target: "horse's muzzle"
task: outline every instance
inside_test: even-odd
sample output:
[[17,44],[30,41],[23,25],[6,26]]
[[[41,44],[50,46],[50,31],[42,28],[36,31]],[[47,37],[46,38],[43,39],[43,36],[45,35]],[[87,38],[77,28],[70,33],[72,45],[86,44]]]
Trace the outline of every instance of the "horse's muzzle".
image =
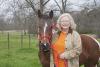
[[46,52],[50,51],[50,44],[48,43],[41,43],[41,47],[42,51]]

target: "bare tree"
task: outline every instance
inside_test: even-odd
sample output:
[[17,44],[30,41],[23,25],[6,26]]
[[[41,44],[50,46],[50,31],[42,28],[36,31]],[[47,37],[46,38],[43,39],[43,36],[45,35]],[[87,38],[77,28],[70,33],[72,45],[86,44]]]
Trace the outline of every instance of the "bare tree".
[[37,12],[35,6],[37,4],[33,4],[35,3],[31,0],[25,0],[31,7],[35,13]]
[[65,13],[66,11],[67,2],[69,1],[66,0],[61,0],[61,2],[62,5],[59,4],[60,2],[59,2],[56,0],[54,0],[57,5],[59,8],[61,13]]
[[[35,13],[37,14],[37,10],[40,8],[41,12],[43,13],[44,10],[46,5],[50,0],[37,0],[37,3],[36,1],[35,3],[36,0],[25,0],[32,8]],[[38,9],[37,8],[38,6]]]

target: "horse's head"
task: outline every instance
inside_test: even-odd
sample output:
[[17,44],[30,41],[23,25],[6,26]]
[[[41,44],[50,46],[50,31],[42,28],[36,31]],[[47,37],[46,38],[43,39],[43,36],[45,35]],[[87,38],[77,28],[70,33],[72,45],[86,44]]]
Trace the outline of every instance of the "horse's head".
[[50,12],[49,15],[43,15],[40,11],[39,9],[38,11],[39,25],[38,32],[39,40],[39,44],[40,50],[45,51],[46,52],[50,50],[50,46],[52,38],[52,29],[53,15],[53,11]]

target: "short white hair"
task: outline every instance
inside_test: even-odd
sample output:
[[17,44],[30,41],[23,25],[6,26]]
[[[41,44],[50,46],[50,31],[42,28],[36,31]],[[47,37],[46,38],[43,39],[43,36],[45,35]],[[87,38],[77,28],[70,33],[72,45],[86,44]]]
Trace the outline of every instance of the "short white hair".
[[58,19],[57,22],[57,26],[61,31],[61,28],[59,24],[62,23],[60,21],[62,17],[67,17],[70,21],[70,25],[72,26],[70,26],[72,30],[75,30],[76,29],[76,25],[72,16],[68,13],[66,13],[62,14]]

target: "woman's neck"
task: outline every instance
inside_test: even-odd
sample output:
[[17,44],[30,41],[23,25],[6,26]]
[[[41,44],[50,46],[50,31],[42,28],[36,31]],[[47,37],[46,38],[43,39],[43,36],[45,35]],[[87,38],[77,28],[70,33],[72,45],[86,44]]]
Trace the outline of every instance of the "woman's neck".
[[66,33],[68,33],[69,29],[63,29],[62,31]]

